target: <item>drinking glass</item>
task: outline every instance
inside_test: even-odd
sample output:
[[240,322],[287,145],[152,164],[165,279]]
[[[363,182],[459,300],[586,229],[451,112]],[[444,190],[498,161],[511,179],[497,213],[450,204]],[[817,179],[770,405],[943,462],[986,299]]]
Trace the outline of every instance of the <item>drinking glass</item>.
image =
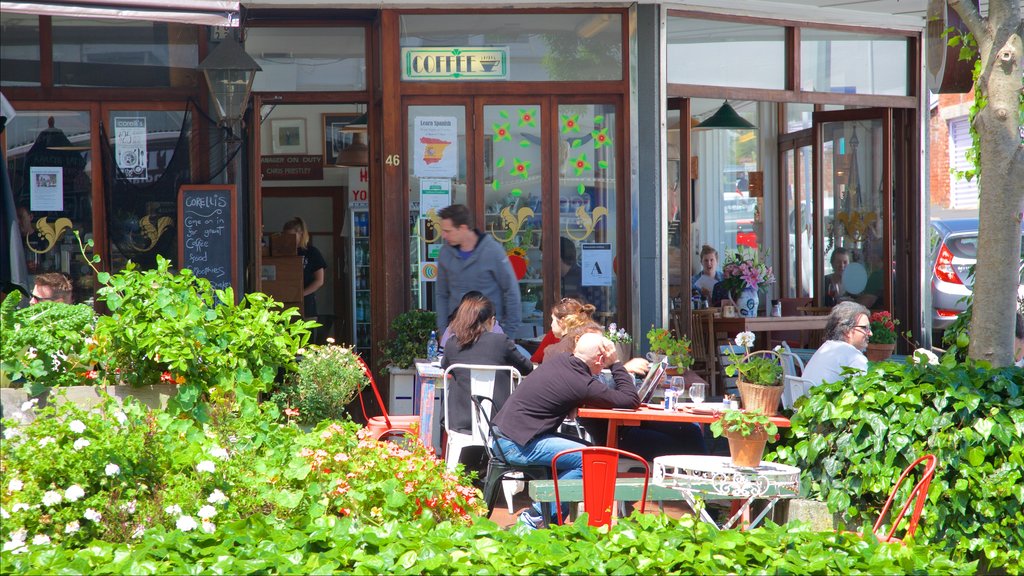
[[689,390],[688,394],[692,402],[696,404],[700,404],[704,401],[706,392],[706,384],[701,382],[695,382],[690,384]]

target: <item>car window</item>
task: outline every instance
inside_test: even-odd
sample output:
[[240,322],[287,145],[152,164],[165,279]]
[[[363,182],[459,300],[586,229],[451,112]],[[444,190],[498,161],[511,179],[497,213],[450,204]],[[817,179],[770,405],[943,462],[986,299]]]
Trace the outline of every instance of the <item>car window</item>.
[[976,259],[978,250],[978,240],[977,236],[962,236],[958,237],[951,237],[947,240],[946,244],[953,256],[966,259]]

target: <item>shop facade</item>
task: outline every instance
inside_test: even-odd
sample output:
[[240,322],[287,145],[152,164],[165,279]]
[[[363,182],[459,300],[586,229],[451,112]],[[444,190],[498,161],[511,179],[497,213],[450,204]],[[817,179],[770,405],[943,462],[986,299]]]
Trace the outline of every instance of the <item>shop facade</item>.
[[[450,202],[468,205],[479,229],[505,245],[519,277],[524,319],[520,340],[542,335],[548,310],[564,295],[579,295],[596,304],[602,322],[616,322],[638,336],[690,307],[689,284],[701,245],[712,244],[724,255],[740,245],[767,251],[780,279],[763,298],[802,297],[821,301],[831,254],[839,247],[854,252],[878,291],[873,307],[895,310],[911,328],[921,325],[922,126],[921,19],[851,13],[842,25],[825,9],[780,17],[764,2],[758,12],[688,11],[672,5],[600,3],[514,10],[447,8],[363,10],[296,8],[280,3],[248,6],[240,18],[245,50],[258,65],[245,121],[228,132],[218,125],[199,66],[230,29],[189,24],[4,14],[2,89],[18,113],[3,134],[16,202],[26,212],[24,234],[31,273],[57,269],[72,274],[83,299],[93,288],[90,272],[75,255],[70,228],[92,236],[107,267],[177,258],[176,194],[182,184],[229,184],[237,190],[238,287],[261,290],[265,238],[293,216],[303,217],[328,265],[328,284],[317,294],[325,334],[369,352],[387,336],[390,319],[410,308],[432,308],[436,253],[441,243],[435,211]],[[29,176],[60,167],[63,204],[41,204]],[[757,129],[696,127],[727,101]]]

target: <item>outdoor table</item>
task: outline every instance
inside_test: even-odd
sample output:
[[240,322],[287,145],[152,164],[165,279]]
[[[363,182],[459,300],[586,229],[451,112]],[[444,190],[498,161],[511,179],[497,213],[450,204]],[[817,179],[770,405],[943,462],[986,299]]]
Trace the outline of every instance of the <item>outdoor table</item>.
[[[617,447],[617,430],[619,426],[639,426],[643,421],[686,422],[705,424],[709,424],[719,419],[722,411],[722,403],[705,403],[698,405],[684,403],[679,410],[671,411],[651,407],[646,405],[634,410],[626,409],[607,409],[582,407],[578,409],[578,417],[608,419],[607,443],[608,447]],[[781,416],[774,416],[769,419],[778,427],[790,427],[790,420]]]
[[803,332],[824,330],[829,318],[826,314],[822,316],[790,316],[774,317],[760,316],[756,317],[714,318],[714,329],[719,332],[725,332],[732,336],[744,331],[748,331],[756,333],[764,333],[764,337],[758,337],[759,348],[768,349],[768,345],[772,340],[772,331],[796,331]]
[[[733,466],[729,457],[694,455],[670,455],[655,458],[653,462],[653,484],[678,490],[693,510],[699,510],[701,519],[719,529],[733,528],[747,513],[754,499],[767,499],[768,505],[749,523],[749,528],[755,528],[773,508],[780,499],[797,497],[799,490],[800,468],[781,464],[762,461],[756,469]],[[705,500],[726,499],[739,503],[730,519],[720,527],[708,513],[705,507],[695,501],[698,496]]]
[[[415,366],[417,375],[414,390],[414,398],[418,397],[418,410],[413,412],[420,415],[421,419],[420,439],[425,446],[433,446],[436,452],[440,455],[440,416],[435,409],[439,407],[439,400],[443,386],[440,380],[443,376],[444,371],[439,364],[433,363],[426,360],[416,359]],[[435,438],[439,443],[434,445]]]

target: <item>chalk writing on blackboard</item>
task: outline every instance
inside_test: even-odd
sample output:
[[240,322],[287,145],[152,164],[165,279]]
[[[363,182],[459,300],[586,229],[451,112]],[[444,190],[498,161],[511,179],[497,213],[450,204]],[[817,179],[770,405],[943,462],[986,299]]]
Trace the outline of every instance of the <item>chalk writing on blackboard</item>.
[[235,285],[233,277],[235,256],[234,241],[236,228],[234,219],[235,189],[233,185],[218,186],[214,185],[182,186],[179,196],[179,220],[182,224],[179,246],[179,263],[181,268],[189,268],[196,276],[208,279],[216,290]]

